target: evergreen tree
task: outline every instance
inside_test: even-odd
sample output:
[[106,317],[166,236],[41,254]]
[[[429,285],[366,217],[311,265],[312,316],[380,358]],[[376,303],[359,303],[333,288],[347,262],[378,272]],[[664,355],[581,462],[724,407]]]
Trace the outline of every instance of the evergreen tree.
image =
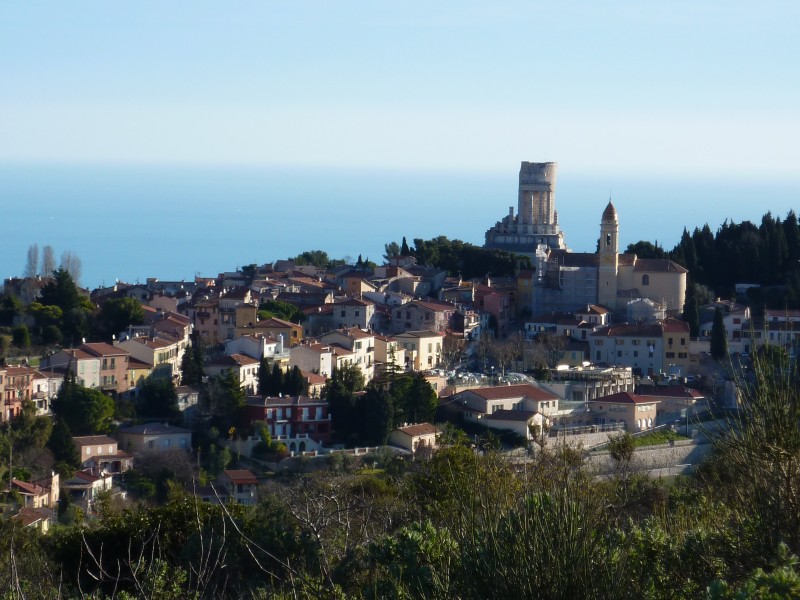
[[403,236],[402,241],[402,243],[400,251],[400,255],[403,256],[410,256],[411,252],[406,240],[406,236]]
[[394,413],[391,394],[382,385],[372,384],[367,389],[366,393],[359,396],[356,405],[356,410],[362,417],[357,421],[360,425],[359,442],[370,446],[385,444],[393,427]]
[[203,349],[199,342],[197,336],[186,349],[183,356],[181,366],[181,384],[196,387],[202,385],[205,374],[204,363],[203,359],[204,353]]
[[138,325],[142,323],[144,319],[144,310],[141,303],[137,300],[133,298],[116,298],[107,301],[101,306],[99,317],[99,323],[101,331],[107,338],[126,330],[130,325]]
[[110,431],[114,415],[114,405],[113,400],[96,389],[86,388],[78,384],[73,373],[68,370],[61,388],[52,405],[52,410],[69,428],[74,435],[87,435],[104,434]]
[[217,378],[220,388],[223,394],[223,404],[228,414],[232,416],[235,415],[245,407],[246,395],[237,375],[234,371],[229,370]]
[[699,334],[699,305],[697,299],[695,284],[689,279],[687,283],[683,317],[685,321],[689,324],[690,330],[690,336],[696,338]]
[[784,236],[787,246],[787,260],[789,264],[797,263],[795,262],[800,259],[800,228],[795,212],[791,210],[783,222]]
[[74,442],[69,428],[62,419],[55,419],[47,444],[57,463],[62,463],[69,469],[75,470],[80,465],[80,457]]
[[138,412],[142,417],[175,420],[181,418],[175,387],[171,381],[167,379],[149,379],[144,382],[140,388],[138,396]]
[[308,387],[305,379],[299,367],[295,365],[290,372],[286,374],[283,385],[283,394],[290,396],[298,396],[307,394]]
[[270,364],[266,357],[262,357],[259,364],[258,381],[258,394],[262,396],[268,396],[269,383],[271,374]]
[[718,308],[716,308],[712,325],[710,345],[710,351],[712,358],[718,361],[724,359],[728,354],[727,337],[723,319],[722,311]]
[[327,399],[331,416],[334,440],[338,442],[353,444],[357,442],[360,431],[357,424],[360,420],[356,407],[356,394],[364,389],[364,376],[356,365],[345,365],[334,370],[333,375],[323,392],[323,397]]
[[78,289],[73,278],[67,270],[63,268],[59,268],[54,271],[52,280],[45,285],[41,291],[40,303],[44,305],[51,305],[58,306],[65,313],[71,310],[80,308],[82,304]]
[[284,375],[278,363],[274,362],[268,378],[266,381],[266,385],[264,393],[262,395],[273,397],[277,396],[283,392],[283,387]]

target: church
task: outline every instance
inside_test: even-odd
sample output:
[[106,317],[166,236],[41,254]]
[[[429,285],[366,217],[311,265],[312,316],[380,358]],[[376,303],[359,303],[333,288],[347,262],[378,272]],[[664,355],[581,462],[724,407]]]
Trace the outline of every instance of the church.
[[642,259],[633,254],[619,254],[619,221],[616,209],[610,199],[601,216],[598,251],[594,253],[571,252],[565,245],[563,232],[559,228],[555,201],[556,163],[535,163],[523,162],[520,171],[518,209],[516,217],[511,207],[508,215],[486,232],[486,247],[502,249],[530,256],[536,268],[532,313],[573,312],[592,304],[602,305],[614,313],[619,321],[625,320],[628,304],[644,298],[661,307],[668,317],[682,314],[686,288],[687,270],[669,259]]

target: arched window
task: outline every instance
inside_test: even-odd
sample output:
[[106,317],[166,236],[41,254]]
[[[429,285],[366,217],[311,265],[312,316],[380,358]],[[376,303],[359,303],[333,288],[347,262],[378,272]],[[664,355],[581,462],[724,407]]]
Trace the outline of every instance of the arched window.
[[648,274],[644,274],[642,277],[642,285],[644,286],[648,286],[649,284],[649,276]]

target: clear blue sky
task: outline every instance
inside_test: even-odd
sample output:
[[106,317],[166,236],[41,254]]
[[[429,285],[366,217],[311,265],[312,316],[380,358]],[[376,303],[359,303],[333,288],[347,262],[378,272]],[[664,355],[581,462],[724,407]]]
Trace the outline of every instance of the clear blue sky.
[[0,161],[44,161],[249,164],[489,170],[515,173],[520,160],[555,160],[574,171],[734,175],[751,179],[761,176],[795,176],[800,157],[800,2],[687,1],[683,2],[596,2],[348,1],[264,0],[244,2],[162,1],[43,1],[3,3],[0,7]]

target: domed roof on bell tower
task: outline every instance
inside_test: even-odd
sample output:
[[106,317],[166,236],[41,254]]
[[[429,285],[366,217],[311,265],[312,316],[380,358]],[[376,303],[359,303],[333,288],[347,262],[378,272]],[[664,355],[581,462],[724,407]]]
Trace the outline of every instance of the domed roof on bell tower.
[[602,215],[602,221],[618,221],[618,218],[616,210],[610,199]]

